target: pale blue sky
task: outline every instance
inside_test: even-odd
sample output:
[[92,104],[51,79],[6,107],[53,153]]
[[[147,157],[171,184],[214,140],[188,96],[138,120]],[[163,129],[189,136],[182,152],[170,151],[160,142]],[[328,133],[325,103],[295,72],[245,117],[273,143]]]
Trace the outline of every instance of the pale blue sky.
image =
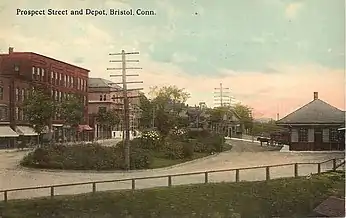
[[[10,44],[17,50],[26,51],[30,50],[80,65],[91,70],[91,76],[108,77],[108,73],[104,70],[109,66],[107,53],[117,52],[123,49],[140,51],[142,74],[145,88],[156,84],[160,85],[161,80],[155,81],[159,74],[169,82],[188,89],[192,93],[191,104],[203,100],[212,105],[212,90],[221,81],[231,88],[233,95],[239,100],[261,108],[259,113],[273,113],[273,106],[259,106],[257,102],[263,102],[263,98],[273,100],[275,107],[287,98],[291,101],[304,102],[311,97],[309,93],[314,91],[304,87],[306,97],[299,97],[285,93],[285,89],[280,85],[275,85],[265,97],[259,91],[266,89],[268,85],[255,85],[252,91],[240,89],[245,85],[234,84],[233,80],[238,82],[261,78],[281,78],[277,75],[291,72],[290,81],[277,79],[282,83],[290,83],[289,87],[299,86],[293,81],[302,80],[297,72],[313,74],[309,77],[305,76],[306,82],[314,76],[325,77],[321,82],[338,78],[339,85],[333,85],[335,90],[324,91],[325,87],[318,83],[308,86],[320,89],[325,93],[341,92],[343,85],[340,81],[340,74],[344,69],[345,33],[344,0],[303,0],[299,1],[277,0],[219,0],[215,1],[199,0],[192,1],[186,0],[167,1],[162,0],[102,1],[82,0],[78,1],[60,0],[53,1],[33,0],[29,1],[21,0],[14,1],[7,0],[0,3],[0,26],[3,31],[0,35],[0,51],[5,52]],[[132,16],[114,17],[110,16],[98,17],[87,16],[45,17],[33,17],[15,16],[16,8],[29,9],[75,9],[86,8],[99,9],[120,8],[138,8],[156,10],[156,16]],[[341,94],[336,97],[329,97],[334,104],[342,105]],[[285,105],[285,111],[298,106],[297,102],[292,106]],[[248,77],[254,73],[257,77]],[[305,70],[312,69],[313,73]],[[209,79],[210,84],[204,83]],[[192,78],[195,82],[190,84]]]

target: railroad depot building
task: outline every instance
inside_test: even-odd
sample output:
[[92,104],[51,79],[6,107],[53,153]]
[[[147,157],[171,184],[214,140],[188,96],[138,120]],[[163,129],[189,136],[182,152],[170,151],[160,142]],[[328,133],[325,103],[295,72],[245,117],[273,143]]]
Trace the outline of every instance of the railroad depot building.
[[[77,94],[84,100],[84,120],[80,127],[85,127],[88,122],[88,78],[89,70],[60,61],[43,55],[32,52],[16,52],[10,46],[8,54],[0,54],[0,140],[3,145],[11,141],[10,138],[19,137],[28,137],[37,135],[33,130],[27,120],[22,105],[23,100],[28,96],[29,90],[39,87],[43,88],[49,92],[56,101],[61,101],[72,94]],[[47,129],[52,129],[52,135],[56,141],[61,141],[63,137],[63,122],[58,115],[52,117],[51,126]],[[85,128],[78,128],[82,131]]]
[[345,135],[342,128],[345,124],[345,112],[323,101],[318,98],[318,92],[314,92],[314,97],[312,101],[283,118],[277,121],[277,125],[287,127],[290,132],[290,136],[289,149],[297,151],[310,151],[333,150],[345,150]]

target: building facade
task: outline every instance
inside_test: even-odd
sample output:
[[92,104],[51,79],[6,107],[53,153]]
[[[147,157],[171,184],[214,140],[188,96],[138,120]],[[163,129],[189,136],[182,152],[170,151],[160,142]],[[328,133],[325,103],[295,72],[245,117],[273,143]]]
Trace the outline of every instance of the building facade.
[[[123,92],[122,87],[109,80],[101,78],[89,78],[88,86],[89,94],[88,92],[89,118],[89,124],[94,130],[93,139],[98,139],[117,138],[122,137],[123,125],[123,107],[124,103]],[[138,127],[140,113],[139,108],[139,91],[128,91],[127,94],[129,98],[130,108],[130,130],[136,130]],[[97,122],[97,114],[102,110],[107,111],[111,110],[115,112],[119,116],[120,122],[117,126],[111,129],[108,127]]]
[[[30,52],[15,52],[13,48],[9,48],[8,54],[0,54],[0,70],[3,93],[3,99],[1,102],[2,108],[7,107],[7,113],[11,128],[16,131],[20,128],[26,128],[26,132],[20,134],[34,134],[29,132],[30,126],[25,116],[25,112],[22,107],[22,103],[28,95],[29,91],[38,87],[42,88],[51,94],[52,98],[56,101],[60,102],[73,94],[80,96],[83,100],[84,104],[84,120],[82,124],[88,124],[88,76],[89,70],[66,63],[43,55]],[[52,119],[50,129],[54,129],[54,138],[57,140],[63,140],[63,127],[64,123],[59,117],[57,113]]]
[[314,100],[283,118],[277,121],[277,125],[289,128],[290,139],[289,144],[290,150],[300,150],[298,151],[307,150],[313,151],[328,150],[345,150],[345,143],[344,132],[338,130],[345,125],[345,112],[339,109],[334,107],[318,98],[318,93],[314,91]]

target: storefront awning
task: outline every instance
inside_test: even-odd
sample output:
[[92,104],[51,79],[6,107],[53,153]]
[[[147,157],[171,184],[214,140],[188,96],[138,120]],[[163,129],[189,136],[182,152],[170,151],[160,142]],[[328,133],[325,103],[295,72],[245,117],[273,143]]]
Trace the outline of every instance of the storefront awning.
[[0,137],[17,137],[19,136],[16,132],[12,130],[10,126],[0,126]]
[[79,125],[78,128],[79,133],[80,132],[85,131],[89,131],[94,130],[88,125]]
[[28,126],[17,126],[16,131],[19,135],[30,136],[35,136],[39,135],[34,131],[34,129]]

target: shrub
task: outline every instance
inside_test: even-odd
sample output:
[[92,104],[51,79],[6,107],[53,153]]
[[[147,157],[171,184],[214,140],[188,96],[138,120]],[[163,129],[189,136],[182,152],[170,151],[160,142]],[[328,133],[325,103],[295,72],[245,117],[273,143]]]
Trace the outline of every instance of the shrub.
[[225,141],[223,136],[221,134],[213,133],[207,130],[190,130],[188,133],[190,140],[194,145],[194,151],[197,152],[222,152],[223,150],[223,146]]
[[138,142],[140,142],[139,144],[141,148],[145,149],[149,149],[158,150],[161,148],[162,142],[162,141],[159,134],[155,131],[147,131],[142,133],[141,137],[138,138]]
[[202,142],[196,139],[191,139],[189,140],[192,145],[193,143],[194,151],[195,152],[203,153],[206,152],[210,152],[209,149],[208,145],[206,143],[202,143]]
[[222,152],[223,150],[223,146],[225,141],[223,136],[219,134],[212,134],[211,136],[205,139],[205,144],[207,145],[209,153],[210,152]]
[[[152,163],[153,159],[151,154],[149,150],[141,148],[141,140],[135,139],[130,141],[130,169],[148,169]],[[123,169],[125,168],[124,163],[124,159],[125,159],[124,155],[124,151],[123,142],[119,142],[117,148],[119,155],[120,153],[121,163],[121,168]]]
[[196,130],[189,130],[187,133],[188,137],[192,139],[198,139],[210,137],[212,135],[210,131],[206,130],[194,129]]
[[[21,164],[23,166],[39,168],[60,169],[83,170],[107,170],[124,169],[124,157],[123,153],[124,151],[123,146],[115,147],[105,147],[95,143],[96,144],[80,144],[65,146],[67,145],[59,145],[47,146],[35,149],[22,159]],[[151,163],[150,153],[142,149],[136,148],[131,149],[131,169],[139,169],[148,168]]]
[[192,143],[179,141],[167,140],[165,144],[164,151],[165,149],[165,156],[170,159],[177,159],[192,158],[194,149],[193,150],[193,145]]

